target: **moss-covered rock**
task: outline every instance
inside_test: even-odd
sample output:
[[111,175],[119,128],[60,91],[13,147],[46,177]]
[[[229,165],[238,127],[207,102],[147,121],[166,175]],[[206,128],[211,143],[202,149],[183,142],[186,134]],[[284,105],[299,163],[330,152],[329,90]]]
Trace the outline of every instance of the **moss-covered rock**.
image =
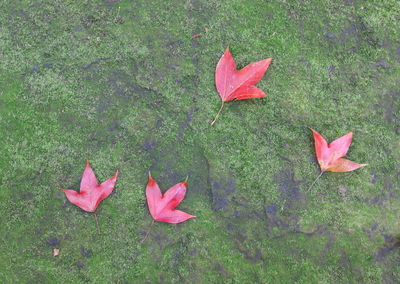
[[[6,283],[104,282],[151,283],[155,282],[246,283],[373,283],[393,283],[400,279],[398,229],[400,202],[400,91],[399,87],[400,49],[398,16],[400,9],[398,1],[215,1],[190,0],[184,1],[91,1],[66,2],[4,1],[0,4],[0,243],[0,279]],[[273,57],[272,65],[257,86],[269,94],[267,98],[227,103],[214,127],[209,126],[220,106],[220,99],[214,85],[214,67],[228,44],[239,69],[251,62]],[[149,170],[164,191],[189,176],[187,194],[179,208],[198,217],[181,224],[156,223],[143,246],[139,244],[152,220],[148,211],[144,192]],[[355,172],[325,174],[308,194],[307,188],[319,173],[311,132],[306,127],[312,127],[330,141],[351,131],[355,133],[348,155],[349,159],[370,165]],[[103,235],[98,236],[94,217],[68,202],[58,185],[78,190],[85,162],[88,157],[99,181],[112,176],[117,168],[120,172],[114,192],[100,204],[97,212]],[[60,249],[59,256],[53,257],[53,248]]]

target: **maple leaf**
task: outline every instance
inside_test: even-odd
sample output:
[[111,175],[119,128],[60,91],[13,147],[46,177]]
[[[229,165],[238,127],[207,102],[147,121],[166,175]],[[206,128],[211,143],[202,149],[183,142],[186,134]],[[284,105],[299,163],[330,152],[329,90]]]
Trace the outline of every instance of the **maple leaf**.
[[188,219],[197,217],[179,210],[175,210],[175,208],[183,199],[186,193],[187,182],[186,181],[176,184],[169,189],[162,196],[160,189],[158,185],[152,178],[149,171],[149,178],[148,183],[146,187],[146,194],[149,210],[153,220],[147,232],[145,237],[142,241],[142,244],[149,234],[151,228],[154,222],[154,221],[158,221],[170,223],[180,223]]
[[349,160],[343,158],[347,153],[352,140],[353,132],[349,132],[349,133],[335,140],[329,144],[327,142],[319,133],[310,128],[312,130],[315,142],[315,146],[317,158],[321,171],[320,175],[316,179],[309,188],[308,191],[310,190],[317,180],[321,177],[323,173],[327,171],[336,172],[346,172],[355,170],[359,168],[368,165],[366,164],[358,164]]
[[221,107],[211,125],[213,125],[218,117],[223,107],[225,102],[235,99],[238,100],[253,98],[264,97],[267,95],[262,90],[254,86],[262,77],[266,71],[272,59],[272,58],[265,59],[261,61],[251,63],[239,71],[236,70],[235,63],[231,54],[228,46],[224,54],[220,59],[216,67],[215,76],[215,82],[217,90],[218,91],[222,101]]
[[115,175],[111,178],[98,185],[97,180],[91,167],[87,158],[87,163],[81,180],[79,193],[73,190],[65,189],[60,186],[60,188],[64,191],[66,195],[68,200],[82,209],[88,212],[94,212],[98,229],[100,236],[100,229],[98,224],[98,220],[95,211],[100,202],[104,199],[111,193],[114,188],[118,174],[118,169]]

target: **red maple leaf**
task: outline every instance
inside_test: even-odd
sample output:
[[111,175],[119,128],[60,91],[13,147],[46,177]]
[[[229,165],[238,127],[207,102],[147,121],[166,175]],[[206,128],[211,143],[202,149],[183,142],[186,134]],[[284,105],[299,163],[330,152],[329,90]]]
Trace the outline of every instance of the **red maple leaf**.
[[349,132],[349,133],[335,140],[329,144],[327,142],[319,133],[310,128],[312,130],[315,142],[315,146],[317,158],[321,171],[320,175],[316,179],[309,188],[308,191],[310,190],[317,180],[321,177],[323,173],[327,171],[336,172],[342,172],[353,171],[368,164],[358,164],[349,160],[343,158],[347,153],[352,140],[353,132]]
[[267,95],[262,90],[254,86],[262,77],[266,71],[272,59],[272,58],[265,59],[261,61],[251,63],[239,71],[236,70],[235,63],[232,56],[229,51],[229,45],[224,54],[220,59],[216,67],[215,76],[215,84],[221,98],[222,102],[220,110],[211,124],[213,125],[218,117],[223,107],[225,102],[235,99],[238,100],[253,98],[264,97]]
[[100,236],[100,229],[98,223],[97,216],[95,211],[100,202],[104,199],[111,193],[114,188],[118,174],[118,169],[115,175],[111,178],[98,185],[97,180],[92,169],[91,168],[87,159],[86,167],[81,180],[80,189],[79,193],[73,190],[65,189],[60,186],[60,187],[65,193],[69,201],[84,210],[88,212],[94,212],[98,229]]
[[169,189],[162,196],[162,194],[158,185],[152,178],[149,171],[149,179],[148,183],[146,187],[146,194],[149,210],[153,220],[147,232],[145,237],[142,242],[146,239],[154,222],[154,221],[158,221],[170,223],[180,223],[188,219],[197,217],[179,210],[175,210],[175,208],[183,199],[186,193],[187,182],[186,181],[176,184]]

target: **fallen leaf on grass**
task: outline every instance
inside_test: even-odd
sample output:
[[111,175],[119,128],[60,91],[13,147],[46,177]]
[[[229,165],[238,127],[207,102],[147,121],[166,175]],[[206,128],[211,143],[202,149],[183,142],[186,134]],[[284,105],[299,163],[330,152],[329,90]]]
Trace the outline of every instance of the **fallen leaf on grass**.
[[175,208],[183,199],[186,193],[187,182],[186,181],[176,184],[165,192],[163,196],[158,185],[152,178],[149,172],[149,179],[148,183],[146,187],[146,194],[149,210],[153,220],[147,232],[145,237],[142,241],[142,244],[148,236],[154,221],[158,221],[170,223],[180,223],[188,219],[197,217],[179,210],[175,210]]
[[261,61],[251,63],[239,71],[236,70],[235,63],[232,56],[229,51],[229,45],[224,54],[220,59],[217,65],[215,73],[215,82],[217,90],[218,91],[222,101],[221,107],[211,125],[213,125],[218,117],[223,107],[225,102],[236,99],[239,100],[252,98],[265,97],[266,95],[262,90],[254,86],[262,77],[268,68],[272,58],[265,59]]
[[54,257],[59,255],[59,249],[55,249],[57,248],[53,249],[53,255]]
[[310,128],[312,130],[315,142],[315,146],[317,158],[321,171],[320,175],[316,179],[309,188],[308,191],[310,190],[317,180],[321,177],[323,173],[327,171],[336,172],[346,172],[355,170],[359,168],[368,165],[366,164],[358,164],[349,160],[342,158],[348,151],[349,147],[351,143],[353,132],[349,132],[349,133],[335,140],[329,144],[327,142],[319,133]]
[[69,201],[84,210],[88,212],[94,212],[96,222],[100,236],[100,229],[98,224],[98,220],[95,211],[99,203],[104,199],[111,193],[114,188],[118,174],[118,169],[115,175],[111,178],[98,185],[97,180],[92,169],[91,168],[87,159],[86,167],[81,180],[80,189],[79,193],[73,190],[65,189],[60,186],[65,193]]

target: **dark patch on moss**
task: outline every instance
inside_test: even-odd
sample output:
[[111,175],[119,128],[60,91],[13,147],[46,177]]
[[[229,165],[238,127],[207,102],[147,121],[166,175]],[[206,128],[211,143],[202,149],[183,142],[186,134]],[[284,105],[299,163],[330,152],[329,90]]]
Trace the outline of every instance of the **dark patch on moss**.
[[46,243],[48,246],[55,247],[59,245],[60,243],[60,241],[56,238],[50,238]]
[[105,6],[112,7],[116,4],[122,1],[118,0],[103,0],[103,3]]
[[[2,61],[11,75],[1,77],[0,127],[7,130],[1,149],[1,200],[0,233],[4,235],[0,263],[5,265],[6,282],[159,282],[305,282],[395,282],[399,277],[397,249],[389,250],[379,262],[370,257],[396,239],[396,211],[399,198],[397,141],[399,116],[396,86],[400,56],[391,0],[384,4],[356,1],[307,3],[303,1],[279,2],[225,2],[201,0],[171,3],[163,1],[107,1],[74,4],[14,2],[0,5],[4,34]],[[268,99],[237,102],[224,109],[223,118],[213,129],[208,126],[220,102],[214,84],[214,68],[228,43],[239,67],[270,55],[275,59],[258,87],[270,93]],[[318,184],[328,189],[305,195],[301,178],[311,182],[318,167],[314,156],[313,141],[304,126],[313,124],[330,138],[345,130],[358,132],[350,151],[352,156],[371,164],[369,169],[348,174],[328,175]],[[98,237],[93,217],[67,201],[57,184],[78,190],[86,156],[97,161],[93,164],[98,180],[109,177],[111,167],[121,168],[116,192],[101,204],[102,242]],[[178,208],[199,216],[179,225],[156,222],[144,246],[138,245],[151,221],[143,192],[149,168],[164,191],[189,175],[187,196]],[[61,255],[55,259],[47,242],[52,238],[60,239]],[[103,266],[103,259],[112,259],[112,265]],[[199,33],[204,36],[191,40],[191,35]]]
[[302,180],[296,181],[294,178],[294,174],[292,170],[288,168],[283,168],[275,177],[279,183],[279,188],[282,199],[285,205],[284,206],[289,208],[293,208],[298,207],[304,204],[305,200],[303,195],[299,187],[306,180]]
[[232,274],[230,272],[225,269],[224,268],[221,264],[217,262],[217,263],[214,264],[217,271],[221,276],[226,277],[228,277]]
[[214,210],[218,211],[221,210],[227,209],[235,195],[236,191],[236,186],[231,174],[229,178],[222,177],[218,179],[215,179],[211,178],[210,180],[212,187],[212,194],[214,206]]
[[85,249],[85,247],[83,246],[81,246],[81,253],[82,257],[86,257],[87,258],[91,257],[93,253],[92,249]]
[[395,133],[400,136],[400,117],[397,117],[400,110],[400,92],[397,90],[390,90],[387,92],[385,92],[384,96],[381,101],[381,106],[382,104],[385,110],[385,114],[384,117],[386,122],[393,125]]
[[151,172],[156,174],[157,180],[164,190],[163,191],[167,190],[169,186],[185,180],[186,176],[189,176],[187,195],[193,197],[204,198],[208,200],[211,199],[208,181],[208,163],[199,145],[190,145],[180,141],[180,147],[175,147],[177,146],[176,142],[169,143],[164,141],[159,141],[157,142],[152,142],[156,145],[152,157],[155,160],[150,168]]
[[31,192],[22,192],[20,196],[21,196],[22,199],[28,200],[32,200],[34,198],[34,194]]

